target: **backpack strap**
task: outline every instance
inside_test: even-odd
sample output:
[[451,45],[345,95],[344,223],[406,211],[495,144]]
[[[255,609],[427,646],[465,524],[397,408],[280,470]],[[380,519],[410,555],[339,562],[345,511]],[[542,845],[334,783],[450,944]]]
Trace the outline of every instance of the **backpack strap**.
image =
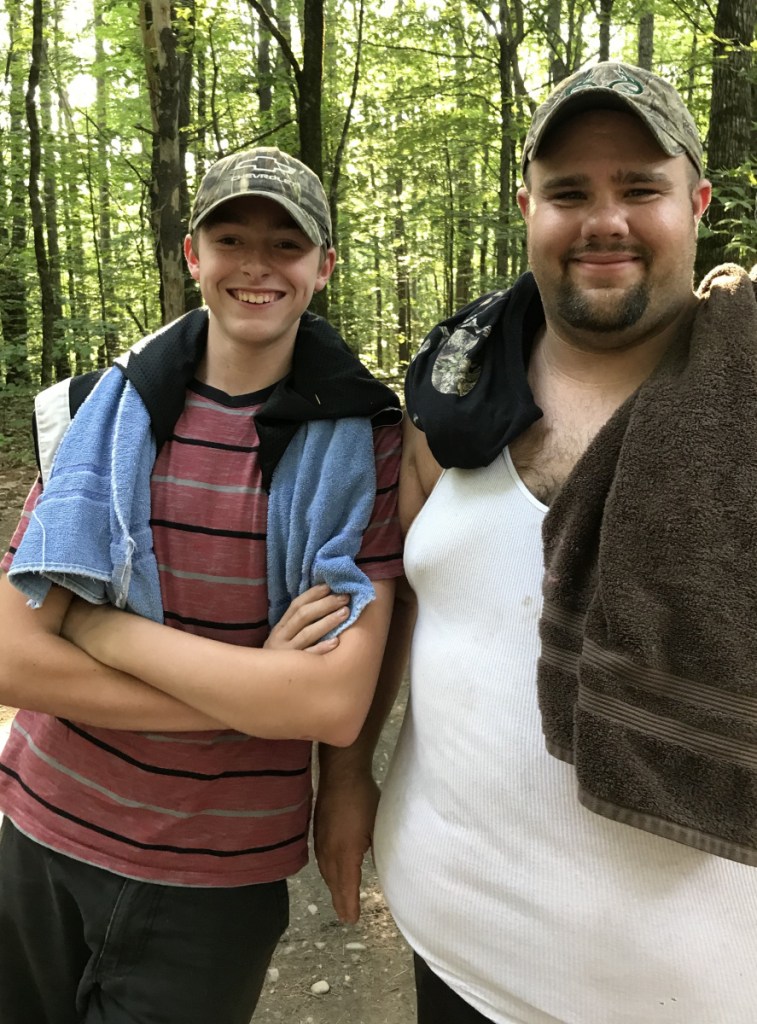
[[59,443],[77,411],[105,371],[101,369],[72,378],[65,379],[39,393],[35,399],[32,426],[36,458],[43,487],[46,484]]

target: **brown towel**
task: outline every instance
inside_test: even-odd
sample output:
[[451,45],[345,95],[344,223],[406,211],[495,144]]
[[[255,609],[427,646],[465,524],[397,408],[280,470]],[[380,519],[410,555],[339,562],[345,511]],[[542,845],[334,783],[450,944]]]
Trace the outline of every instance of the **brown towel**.
[[550,509],[544,524],[545,573],[538,688],[545,738],[551,754],[574,763],[581,802],[596,813],[724,857],[757,865],[757,295],[757,268],[750,274],[729,264],[712,272],[701,285],[695,316],[654,373],[618,411],[594,439]]

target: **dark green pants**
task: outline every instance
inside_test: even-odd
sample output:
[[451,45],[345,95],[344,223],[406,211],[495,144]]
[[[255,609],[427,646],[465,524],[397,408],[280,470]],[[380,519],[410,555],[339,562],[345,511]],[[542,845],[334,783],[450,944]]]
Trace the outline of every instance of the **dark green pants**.
[[249,1024],[275,947],[288,923],[287,882],[224,889],[169,886],[131,880],[61,855],[29,840],[6,819],[0,831],[0,1021],[4,1024]]

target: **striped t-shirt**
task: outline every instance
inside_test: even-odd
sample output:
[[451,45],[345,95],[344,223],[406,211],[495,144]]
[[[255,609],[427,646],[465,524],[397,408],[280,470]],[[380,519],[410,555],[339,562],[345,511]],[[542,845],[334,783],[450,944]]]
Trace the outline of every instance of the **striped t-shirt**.
[[[258,739],[231,731],[157,734],[95,728],[33,712],[19,711],[0,762],[0,807],[26,835],[60,852],[129,877],[182,885],[233,886],[276,880],[298,871],[307,860],[307,835],[311,804],[311,742]],[[166,623],[176,628],[236,644],[261,648],[267,636],[266,538],[267,496],[261,485],[255,413],[271,390],[233,397],[196,382],[188,389],[184,411],[156,461],[151,480],[152,526]],[[400,428],[384,426],[374,431],[377,484],[376,501],[357,561],[371,579],[394,578],[402,573],[401,538],[397,516]],[[1,568],[7,571],[41,489],[35,484]]]

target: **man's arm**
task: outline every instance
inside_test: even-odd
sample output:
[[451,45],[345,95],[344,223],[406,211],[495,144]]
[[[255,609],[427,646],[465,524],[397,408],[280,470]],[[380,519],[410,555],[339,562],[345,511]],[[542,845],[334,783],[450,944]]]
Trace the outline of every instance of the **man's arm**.
[[[371,844],[379,791],[373,776],[373,756],[384,724],[391,710],[406,668],[416,611],[415,595],[404,578],[398,584],[389,634],[375,696],[364,726],[356,742],[348,748],[338,749],[322,743],[319,747],[319,781],[314,820],[315,851],[320,870],[330,890],[335,911],[342,921],[353,923],[358,920],[360,911],[359,894],[363,859]],[[431,454],[424,435],[406,419],[404,425],[402,466],[400,474],[399,507],[402,529],[405,534],[425,502],[442,470]]]
[[96,607],[74,600],[63,623],[63,635],[100,662],[136,678],[230,727],[256,736],[273,739],[297,738],[322,740],[340,746],[354,742],[369,709],[379,671],[392,608],[394,580],[376,581],[376,596],[352,626],[340,635],[338,644],[315,656],[310,651],[285,649],[256,649],[226,644],[187,633],[108,607]]

